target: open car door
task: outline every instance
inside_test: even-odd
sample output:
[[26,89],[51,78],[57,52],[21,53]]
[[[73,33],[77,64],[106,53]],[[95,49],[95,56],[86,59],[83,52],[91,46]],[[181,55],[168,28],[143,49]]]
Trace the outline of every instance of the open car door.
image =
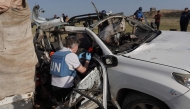
[[107,73],[106,68],[104,65],[98,58],[94,57],[93,58],[91,61],[93,61],[94,68],[92,69],[90,67],[90,71],[86,72],[88,73],[77,85],[75,89],[73,89],[73,91],[70,97],[70,100],[68,105],[69,107],[73,107],[74,106],[80,102],[80,106],[77,108],[82,109],[88,109],[93,108],[93,109],[98,107],[102,109],[106,109],[107,107],[107,96],[108,88]]
[[[92,61],[91,66],[87,72],[88,73],[75,87],[70,95],[70,97],[69,101],[66,101],[63,105],[59,105],[56,109],[97,109],[95,108],[102,109],[107,109],[108,101],[112,101],[110,102],[114,105],[111,107],[115,106],[119,109],[120,108],[117,104],[111,97],[108,84],[109,83],[108,80],[107,71],[105,66],[103,62],[98,57],[94,56],[91,61]],[[105,60],[109,58],[113,58],[114,57],[107,56],[102,58],[104,60]]]

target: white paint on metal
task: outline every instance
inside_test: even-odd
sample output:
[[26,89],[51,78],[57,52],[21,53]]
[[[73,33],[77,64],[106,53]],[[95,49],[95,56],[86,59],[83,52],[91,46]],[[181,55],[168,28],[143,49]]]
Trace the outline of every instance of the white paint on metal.
[[166,31],[162,31],[162,34],[149,43],[146,43],[142,45],[135,50],[131,52],[126,54],[126,56],[129,56],[133,58],[154,62],[167,65],[184,69],[190,71],[190,57],[189,59],[190,53],[190,32],[180,32]]
[[109,55],[113,53],[107,48],[107,47],[95,33],[88,28],[82,27],[67,26],[65,26],[65,31],[76,32],[84,32],[88,34],[88,35],[92,37],[92,38],[101,48],[104,54],[105,55]]
[[91,29],[86,28],[86,30],[87,34],[93,37],[96,42],[101,48],[104,54],[105,55],[109,55],[113,53],[107,48],[107,47],[95,33],[90,30]]
[[32,95],[35,93],[31,92],[29,93],[18,95],[14,95],[9,97],[3,98],[5,99],[0,100],[0,106],[8,104],[15,102],[20,101],[24,99],[29,99],[34,96]]

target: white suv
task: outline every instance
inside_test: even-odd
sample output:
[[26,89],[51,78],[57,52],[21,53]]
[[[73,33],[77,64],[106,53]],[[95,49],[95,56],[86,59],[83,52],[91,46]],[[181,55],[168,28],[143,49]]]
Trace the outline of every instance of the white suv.
[[[91,25],[91,29],[85,28],[82,29],[92,38],[94,44],[95,42],[96,44],[92,46],[96,49],[98,56],[111,55],[117,58],[118,64],[116,67],[107,67],[109,83],[112,96],[114,97],[122,108],[123,109],[190,109],[190,94],[189,90],[190,84],[190,65],[188,62],[188,57],[190,53],[189,45],[190,39],[190,32],[158,31],[153,29],[146,25],[127,17],[115,15],[96,23],[96,24]],[[114,45],[115,43],[108,43],[101,39],[100,34],[96,35],[95,33],[90,30],[95,28],[103,22],[107,20],[114,19],[120,19],[120,22],[122,18],[136,29],[134,34],[124,34],[120,31],[120,35],[126,35],[126,40],[121,40],[119,45]],[[107,64],[115,62],[109,62],[112,60],[108,60]],[[73,31],[77,30],[74,26]],[[136,36],[135,39],[132,35]],[[102,55],[100,51],[103,51]],[[120,38],[122,39],[122,36]]]
[[[166,31],[158,31],[152,28],[151,27],[133,19],[119,14],[115,14],[107,17],[100,21],[86,27],[64,26],[64,29],[60,33],[70,33],[75,34],[79,33],[86,34],[87,38],[90,42],[91,46],[93,55],[99,58],[108,56],[110,58],[105,58],[102,60],[107,67],[109,88],[111,92],[112,97],[118,102],[119,106],[123,109],[190,109],[190,94],[189,90],[190,86],[190,65],[189,61],[190,49],[189,45],[190,39],[190,32]],[[81,19],[74,17],[68,21],[68,25],[72,24],[72,25]],[[96,33],[98,27],[102,26],[104,22],[108,22],[107,26],[103,30]],[[90,19],[89,15],[86,19]],[[131,29],[127,30],[131,25]],[[84,46],[87,42],[83,42]],[[81,18],[83,21],[86,18]]]

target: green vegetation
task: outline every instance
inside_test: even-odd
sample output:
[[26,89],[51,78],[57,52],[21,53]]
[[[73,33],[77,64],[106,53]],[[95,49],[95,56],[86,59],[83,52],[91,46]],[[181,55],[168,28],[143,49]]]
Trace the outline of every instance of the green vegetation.
[[[180,25],[179,21],[180,19],[179,18],[175,18],[171,17],[172,18],[167,17],[163,17],[162,19],[161,17],[160,30],[164,30],[177,29],[177,31],[180,31]],[[148,22],[154,22],[154,19],[148,19]],[[188,27],[188,31],[190,31],[190,24]]]

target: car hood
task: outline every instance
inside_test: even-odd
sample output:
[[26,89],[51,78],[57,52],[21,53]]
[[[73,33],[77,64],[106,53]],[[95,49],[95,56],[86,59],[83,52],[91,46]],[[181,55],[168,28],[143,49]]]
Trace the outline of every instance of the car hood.
[[184,69],[190,71],[190,32],[169,31],[162,31],[162,33],[157,37],[155,39],[148,43],[143,44],[133,51],[129,53],[125,54],[125,56],[138,59],[147,61],[161,64]]

